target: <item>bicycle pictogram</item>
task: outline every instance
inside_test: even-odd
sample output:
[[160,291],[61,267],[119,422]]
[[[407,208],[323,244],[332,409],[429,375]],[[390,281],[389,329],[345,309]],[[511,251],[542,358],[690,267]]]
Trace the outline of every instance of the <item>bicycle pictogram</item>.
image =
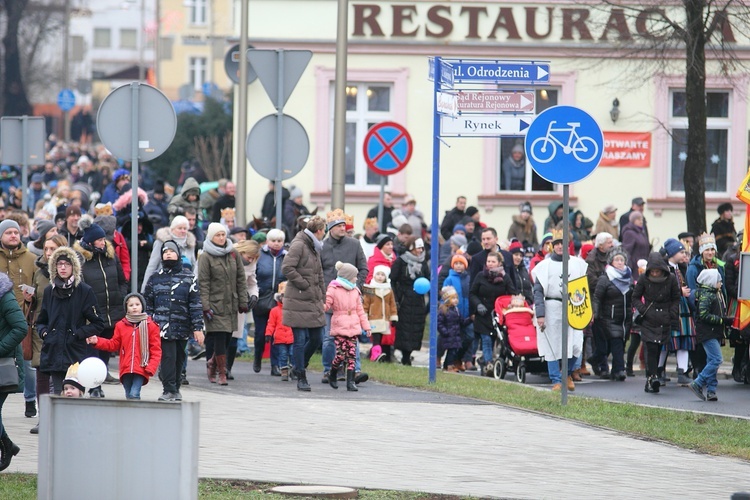
[[[562,152],[567,155],[572,154],[580,163],[587,163],[593,161],[597,156],[599,148],[597,143],[593,138],[586,136],[580,136],[575,130],[581,126],[581,122],[568,122],[566,127],[553,128],[557,121],[553,120],[549,122],[547,131],[545,136],[539,137],[533,141],[530,147],[530,154],[533,160],[542,164],[550,162],[557,156],[558,146],[562,148]],[[568,133],[567,143],[563,143],[554,133]]]

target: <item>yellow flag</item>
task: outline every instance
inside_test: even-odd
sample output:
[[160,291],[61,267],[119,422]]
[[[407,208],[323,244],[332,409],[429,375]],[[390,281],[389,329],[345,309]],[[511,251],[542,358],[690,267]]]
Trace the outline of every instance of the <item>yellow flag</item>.
[[573,329],[582,330],[591,323],[593,313],[590,290],[587,277],[585,276],[572,280],[568,284],[568,320],[569,324]]
[[[750,170],[738,188],[736,195],[737,198],[746,204],[745,225],[743,239],[741,246],[742,252],[750,252]],[[750,301],[746,300],[739,300],[739,305],[735,322],[735,326],[741,330],[750,327]]]
[[738,188],[736,193],[736,197],[743,202],[748,205],[750,205],[750,170]]

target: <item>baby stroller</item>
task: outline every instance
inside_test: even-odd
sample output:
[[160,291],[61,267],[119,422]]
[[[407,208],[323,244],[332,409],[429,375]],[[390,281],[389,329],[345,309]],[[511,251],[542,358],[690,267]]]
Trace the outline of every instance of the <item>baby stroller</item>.
[[525,383],[527,373],[540,374],[547,374],[547,365],[543,357],[540,357],[537,348],[536,329],[533,323],[533,311],[525,301],[522,295],[497,297],[493,314],[493,325],[496,338],[493,354],[493,374],[496,379],[504,379],[509,370],[515,373],[517,381]]

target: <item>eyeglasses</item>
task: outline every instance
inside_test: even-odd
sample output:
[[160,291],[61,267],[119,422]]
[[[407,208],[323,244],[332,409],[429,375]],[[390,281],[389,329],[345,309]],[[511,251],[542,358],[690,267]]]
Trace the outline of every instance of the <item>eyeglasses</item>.
[[58,267],[72,267],[72,263],[65,261],[58,261],[56,265]]

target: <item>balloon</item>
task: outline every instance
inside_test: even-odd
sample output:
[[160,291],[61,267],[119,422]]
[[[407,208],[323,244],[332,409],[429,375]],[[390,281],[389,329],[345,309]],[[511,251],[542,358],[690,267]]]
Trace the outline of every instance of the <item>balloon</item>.
[[421,295],[428,293],[430,290],[430,282],[427,278],[421,277],[416,279],[413,285],[413,288],[415,292]]
[[107,373],[107,368],[104,362],[100,359],[96,357],[90,357],[83,360],[80,364],[78,370],[78,380],[85,388],[91,388],[100,386],[105,380]]

